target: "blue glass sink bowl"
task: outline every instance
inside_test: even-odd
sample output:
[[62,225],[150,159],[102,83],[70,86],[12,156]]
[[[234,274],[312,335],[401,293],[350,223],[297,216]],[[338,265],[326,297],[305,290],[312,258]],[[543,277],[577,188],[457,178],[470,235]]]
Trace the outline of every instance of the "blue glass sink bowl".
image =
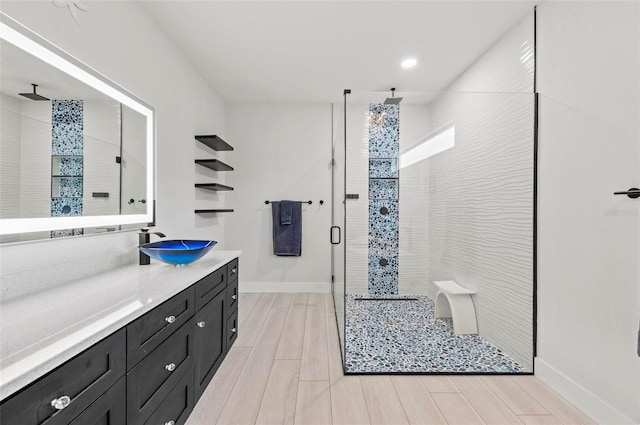
[[201,258],[211,250],[217,242],[208,240],[164,240],[156,242],[144,244],[139,246],[139,250],[150,257],[168,264],[179,266],[183,266],[191,263]]

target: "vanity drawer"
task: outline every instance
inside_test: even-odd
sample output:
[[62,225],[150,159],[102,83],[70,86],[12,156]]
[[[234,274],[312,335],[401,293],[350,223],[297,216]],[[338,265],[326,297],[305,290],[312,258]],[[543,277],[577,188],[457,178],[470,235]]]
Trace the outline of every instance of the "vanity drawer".
[[194,362],[194,340],[193,330],[195,323],[192,318],[147,356],[132,370],[127,373],[127,413],[128,425],[143,424],[162,402],[187,372],[192,369]]
[[144,424],[147,425],[159,425],[172,423],[176,425],[183,425],[186,421],[194,406],[194,384],[193,369],[190,369],[182,378],[169,394],[159,407]]
[[236,280],[228,284],[226,291],[227,303],[226,305],[227,309],[227,315],[231,314],[233,311],[237,310],[238,306],[238,281]]
[[[125,330],[121,329],[115,333],[80,354],[7,400],[0,405],[0,415],[3,425],[37,425],[42,424],[51,425],[68,424],[125,374],[125,345],[126,341]],[[57,400],[58,409],[51,404]]]
[[126,388],[125,379],[123,376],[118,382],[70,423],[70,425],[85,425],[89,424],[96,425],[126,425]]
[[237,258],[226,264],[228,265],[227,266],[228,274],[228,281],[231,282],[235,280],[237,280],[238,276],[239,269],[238,268],[238,260]]
[[192,317],[195,311],[194,305],[194,294],[193,287],[190,287],[160,305],[136,320],[127,326],[127,370],[131,369],[172,334]]
[[227,267],[223,266],[202,279],[195,284],[195,289],[196,311],[200,309],[222,291],[225,290],[227,281]]
[[227,324],[226,331],[227,343],[226,350],[228,351],[231,347],[237,338],[238,332],[238,309],[233,314],[229,316],[226,322]]

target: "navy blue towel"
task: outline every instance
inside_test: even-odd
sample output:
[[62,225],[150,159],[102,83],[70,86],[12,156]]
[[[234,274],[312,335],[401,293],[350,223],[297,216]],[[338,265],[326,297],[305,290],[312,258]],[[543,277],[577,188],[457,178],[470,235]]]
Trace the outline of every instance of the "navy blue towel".
[[301,256],[302,227],[301,218],[301,204],[298,202],[290,202],[291,210],[290,224],[282,224],[282,202],[272,202],[273,241],[274,255],[281,256]]
[[282,200],[280,203],[280,224],[283,225],[292,224],[292,218],[294,201]]

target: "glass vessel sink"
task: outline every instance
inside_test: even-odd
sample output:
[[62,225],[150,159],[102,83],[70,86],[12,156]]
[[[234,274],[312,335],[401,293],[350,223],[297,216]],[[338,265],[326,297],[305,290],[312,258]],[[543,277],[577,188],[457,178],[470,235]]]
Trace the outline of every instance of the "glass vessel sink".
[[139,246],[140,251],[152,258],[176,266],[183,266],[191,263],[203,257],[218,242],[207,240],[164,240],[156,242],[144,244]]

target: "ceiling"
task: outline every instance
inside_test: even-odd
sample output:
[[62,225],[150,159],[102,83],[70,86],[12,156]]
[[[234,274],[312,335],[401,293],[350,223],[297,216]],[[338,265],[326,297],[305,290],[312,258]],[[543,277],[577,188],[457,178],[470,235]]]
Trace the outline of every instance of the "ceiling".
[[[283,1],[182,1],[142,1],[141,5],[223,99],[228,102],[332,102],[341,100],[343,89],[358,91],[387,91],[394,86],[401,97],[403,91],[442,91],[508,29],[534,9],[534,1]],[[411,70],[400,69],[400,61],[407,57],[415,57],[419,64]]]

